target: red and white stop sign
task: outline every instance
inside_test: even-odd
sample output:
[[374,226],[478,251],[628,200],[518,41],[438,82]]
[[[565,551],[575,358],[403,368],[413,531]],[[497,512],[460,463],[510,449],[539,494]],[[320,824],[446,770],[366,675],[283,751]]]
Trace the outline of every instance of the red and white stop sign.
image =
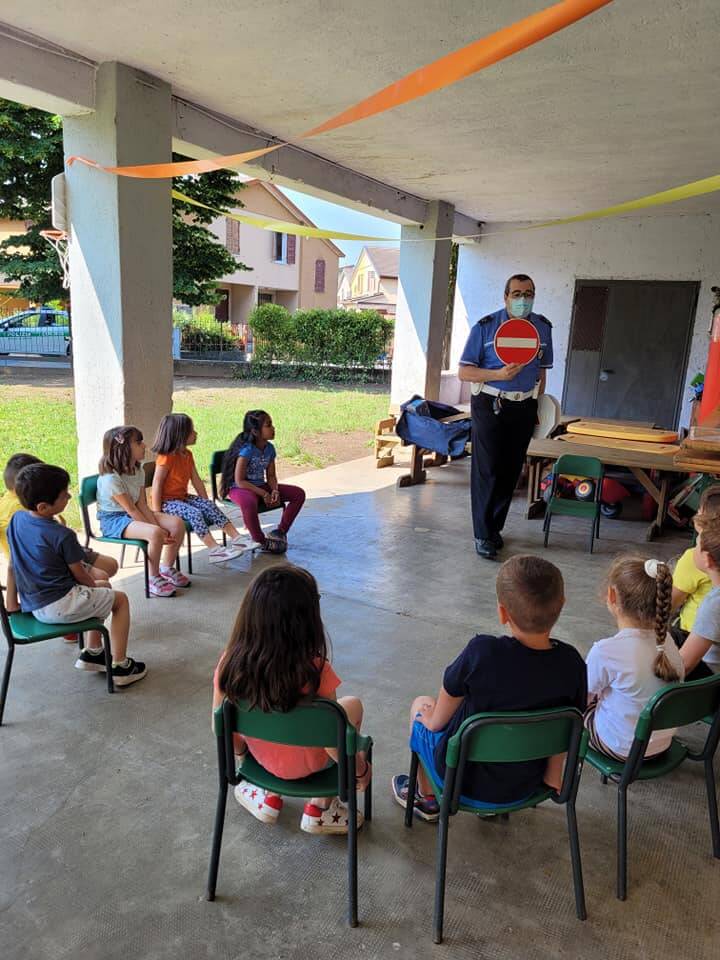
[[496,333],[494,341],[495,350],[500,361],[505,364],[521,363],[526,364],[535,358],[540,348],[540,342],[537,330],[533,324],[525,319],[511,318],[500,325]]

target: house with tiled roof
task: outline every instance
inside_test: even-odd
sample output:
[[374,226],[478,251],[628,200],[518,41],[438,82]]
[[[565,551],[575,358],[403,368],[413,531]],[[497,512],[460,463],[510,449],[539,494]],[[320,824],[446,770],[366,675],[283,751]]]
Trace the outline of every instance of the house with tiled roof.
[[[362,250],[349,278],[340,278],[338,304],[344,308],[358,310],[373,309],[384,315],[394,317],[396,310],[399,269],[399,247],[366,246]],[[341,298],[340,293],[350,293]]]

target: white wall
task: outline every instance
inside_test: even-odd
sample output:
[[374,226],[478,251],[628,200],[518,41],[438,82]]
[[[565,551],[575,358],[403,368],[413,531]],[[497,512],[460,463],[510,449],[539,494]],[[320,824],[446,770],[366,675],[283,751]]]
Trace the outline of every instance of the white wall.
[[[535,310],[547,316],[553,325],[555,364],[548,377],[548,392],[562,398],[575,279],[615,279],[701,281],[701,285],[687,371],[686,387],[696,372],[705,370],[712,303],[711,286],[720,284],[720,214],[655,214],[642,218],[621,218],[527,231],[516,230],[517,224],[487,224],[481,243],[460,246],[451,353],[451,369],[455,370],[471,325],[486,314],[502,307],[505,280],[515,271],[531,274],[537,286]],[[684,390],[680,424],[687,425],[689,414],[689,389]]]

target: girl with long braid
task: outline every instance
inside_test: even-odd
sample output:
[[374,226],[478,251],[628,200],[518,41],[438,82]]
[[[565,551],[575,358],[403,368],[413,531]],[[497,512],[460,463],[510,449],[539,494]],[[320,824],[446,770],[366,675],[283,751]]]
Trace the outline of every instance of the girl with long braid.
[[[607,584],[607,606],[619,628],[614,636],[597,641],[592,647],[587,658],[589,705],[585,721],[589,732],[591,746],[614,759],[625,760],[629,754],[638,717],[650,698],[665,684],[684,679],[685,670],[680,654],[668,629],[672,606],[672,573],[665,562],[625,556],[615,560],[610,569]],[[645,756],[656,756],[669,748],[675,730],[669,729],[652,732]]]

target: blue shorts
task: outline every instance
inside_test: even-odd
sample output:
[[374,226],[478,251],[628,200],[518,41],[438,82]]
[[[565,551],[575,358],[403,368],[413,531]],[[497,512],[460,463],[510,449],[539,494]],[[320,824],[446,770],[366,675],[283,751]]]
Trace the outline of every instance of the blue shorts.
[[[410,747],[420,758],[423,764],[431,775],[432,779],[442,787],[443,781],[436,768],[435,761],[435,749],[444,735],[444,731],[431,732],[421,721],[416,719],[413,724],[410,740]],[[516,804],[523,804],[528,798],[502,803],[492,803],[461,795],[460,802],[464,805],[480,810],[490,810],[511,807]]]
[[97,511],[97,519],[101,530],[102,536],[120,539],[124,537],[124,530],[134,521],[127,513],[118,511],[107,512],[103,511]]

